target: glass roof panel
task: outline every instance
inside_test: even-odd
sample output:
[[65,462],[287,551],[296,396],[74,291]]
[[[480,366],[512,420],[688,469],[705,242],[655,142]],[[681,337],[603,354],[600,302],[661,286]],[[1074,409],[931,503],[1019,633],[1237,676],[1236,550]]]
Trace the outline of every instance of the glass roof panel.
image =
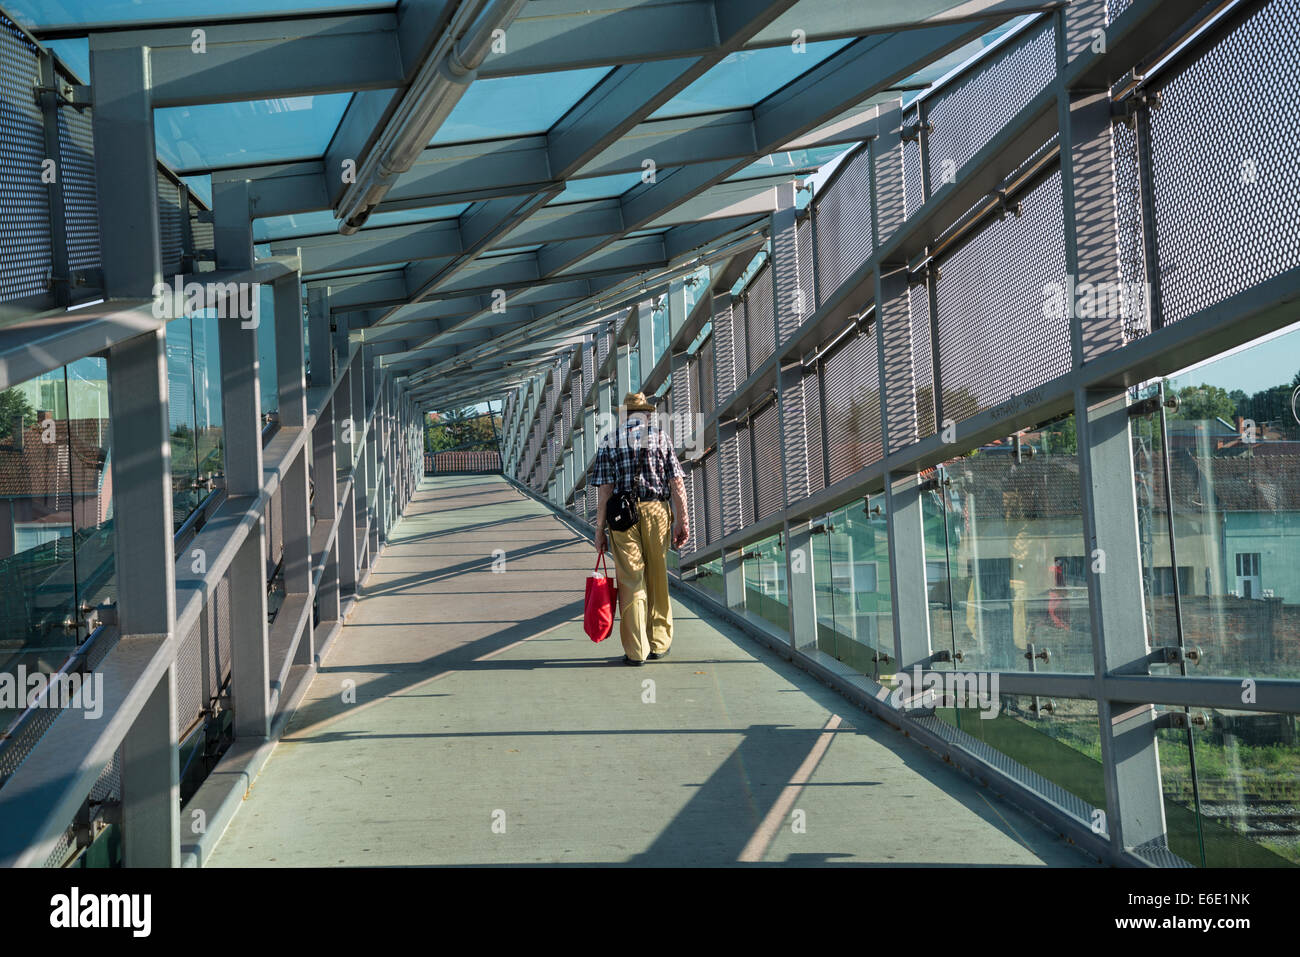
[[618,197],[641,182],[642,173],[632,172],[567,181],[563,191],[549,202],[550,206]]
[[[330,210],[312,212],[255,219],[253,228],[255,240],[280,239],[335,233],[339,224]],[[367,220],[365,227],[361,232],[374,227],[424,222],[458,217],[468,208],[469,204],[452,205],[373,213]]]
[[786,85],[853,41],[848,39],[807,43],[803,53],[796,53],[791,46],[734,52],[651,115],[651,119],[664,118],[748,107],[752,106]]
[[352,94],[336,94],[159,109],[154,111],[157,155],[178,172],[184,172],[322,157]]
[[46,29],[104,24],[141,23],[152,21],[178,21],[184,23],[196,20],[234,19],[247,16],[316,13],[337,9],[385,9],[394,6],[390,0],[251,0],[5,0],[5,9],[18,23],[29,29]]
[[544,133],[610,72],[609,68],[594,68],[522,76],[489,78],[473,82],[431,141],[431,145],[454,143]]
[[852,148],[856,144],[843,144],[788,151],[771,154],[757,161],[731,177],[729,181],[740,181],[760,177],[787,173],[793,175],[814,171]]

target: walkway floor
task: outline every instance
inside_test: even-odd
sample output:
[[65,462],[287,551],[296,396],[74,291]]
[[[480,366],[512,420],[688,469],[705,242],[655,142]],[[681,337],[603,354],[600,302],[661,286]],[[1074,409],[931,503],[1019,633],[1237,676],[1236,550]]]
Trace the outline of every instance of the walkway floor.
[[[342,635],[336,640],[301,707],[216,849],[209,866],[506,864],[620,862],[645,865],[717,865],[738,862],[1081,866],[1090,862],[1078,850],[733,627],[702,619],[693,604],[675,600],[676,630],[672,656],[637,669],[623,666],[617,636],[594,646],[581,630],[581,596],[593,550],[548,510],[495,476],[427,478],[398,526]],[[506,553],[505,571],[492,570],[496,549]]]

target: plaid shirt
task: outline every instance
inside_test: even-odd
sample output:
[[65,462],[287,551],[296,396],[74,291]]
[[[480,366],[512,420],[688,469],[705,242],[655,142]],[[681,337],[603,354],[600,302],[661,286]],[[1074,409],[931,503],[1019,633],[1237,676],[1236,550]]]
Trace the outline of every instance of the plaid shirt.
[[639,467],[641,486],[638,497],[668,499],[670,495],[669,483],[676,478],[684,478],[684,471],[675,453],[670,437],[658,426],[646,422],[643,417],[635,414],[629,416],[620,440],[618,431],[607,435],[596,455],[589,478],[590,483],[597,486],[608,484],[616,486],[615,491],[632,490],[635,486],[634,474]]

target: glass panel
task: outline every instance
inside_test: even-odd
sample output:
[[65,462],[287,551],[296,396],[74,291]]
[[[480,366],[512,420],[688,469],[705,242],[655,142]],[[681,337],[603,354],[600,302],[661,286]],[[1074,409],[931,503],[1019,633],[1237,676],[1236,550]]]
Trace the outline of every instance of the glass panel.
[[641,183],[641,173],[627,173],[573,180],[567,182],[563,191],[547,204],[552,206],[578,202],[617,197]]
[[[65,372],[60,368],[0,392],[0,493],[4,498],[0,520],[0,635],[16,644],[0,645],[0,659],[8,672],[21,663],[47,671],[57,667],[76,644],[76,634],[63,623],[75,617],[75,584],[73,576],[72,497],[67,438],[67,406]],[[5,728],[16,713],[0,713],[0,724]]]
[[68,422],[74,519],[76,531],[76,573],[79,604],[100,605],[115,596],[115,558],[113,528],[113,488],[111,478],[111,449],[107,389],[107,360],[93,357],[79,360],[66,367],[69,411]]
[[478,80],[472,83],[433,138],[430,145],[454,143],[544,133],[610,72],[607,67]]
[[157,155],[178,172],[201,171],[217,168],[315,158],[323,155],[352,95],[345,93],[159,109],[154,112]]
[[711,594],[720,601],[725,599],[725,590],[720,559],[715,560],[698,565],[696,577],[690,582],[696,587]]
[[168,402],[173,500],[173,527],[177,531],[201,501],[198,485],[197,452],[195,442],[195,419],[193,345],[190,317],[183,317],[169,322],[166,327],[166,356],[168,387]]
[[752,106],[814,67],[835,52],[847,45],[851,39],[807,43],[802,53],[796,53],[791,45],[768,49],[736,51],[728,56],[654,113],[650,119],[665,118],[747,107]]
[[[1201,664],[1188,666],[1188,674],[1300,678],[1300,658],[1295,651],[1300,622],[1300,414],[1300,327],[1293,328],[1168,379],[1165,393],[1178,397],[1178,409],[1166,413],[1177,569],[1173,569],[1168,547],[1156,548],[1149,600],[1154,615],[1172,624],[1174,574],[1178,576],[1185,644],[1202,650]],[[1163,484],[1153,507],[1164,513]],[[1176,641],[1176,635],[1165,629],[1165,640]]]
[[[338,233],[338,221],[330,210],[255,219],[253,224],[255,241],[261,242],[312,235],[324,235]],[[454,204],[374,213],[367,220],[361,235],[368,229],[384,226],[410,224],[458,217],[468,208],[470,204]]]
[[193,343],[196,419],[196,447],[197,469],[201,480],[206,483],[211,480],[219,485],[224,473],[223,419],[219,340],[219,320],[210,312],[192,318],[191,330]]
[[786,583],[786,569],[785,552],[779,537],[773,537],[752,545],[748,550],[757,554],[744,562],[745,604],[746,615],[765,621],[784,633],[789,632],[789,599]]
[[181,21],[230,18],[251,15],[313,13],[340,8],[349,10],[370,8],[379,9],[391,7],[392,3],[375,0],[312,0],[311,4],[296,0],[149,0],[62,0],[56,4],[44,0],[7,0],[5,10],[26,28],[74,27],[96,24],[138,23],[156,20],[177,20]]
[[850,144],[797,150],[775,153],[760,159],[731,177],[729,181],[738,181],[772,175],[795,175],[813,172],[854,148]]
[[[921,496],[931,645],[934,650],[946,649],[952,651],[954,647],[952,611],[955,587],[953,582],[955,561],[956,547],[950,547],[959,531],[960,502],[945,482],[947,475],[940,469],[928,476],[928,484]],[[951,663],[936,663],[935,667],[941,669],[953,667]]]
[[951,502],[948,548],[954,613],[949,627],[964,669],[1092,672],[1092,645],[1087,588],[1090,563],[1083,533],[1074,418],[1071,414],[1034,430],[1019,433],[1019,442],[1000,441],[945,464]]
[[1100,729],[1095,702],[1004,694],[999,696],[999,709],[994,717],[986,717],[993,710],[937,708],[936,713],[942,720],[975,737],[1096,808],[1107,809],[1100,745]]
[[275,331],[274,295],[272,285],[264,284],[259,287],[260,303],[260,320],[256,330],[258,353],[261,409],[264,423],[278,421],[278,380]]
[[[874,677],[893,672],[894,642],[889,577],[887,530],[883,512],[883,495],[879,502],[873,500],[870,513],[866,503],[859,503],[831,515],[831,531],[825,537],[825,549],[819,554],[824,563],[816,569],[815,580],[822,589],[818,600],[820,648],[862,674]],[[822,615],[822,604],[829,604],[829,620]],[[819,557],[818,549],[814,548],[814,561]]]

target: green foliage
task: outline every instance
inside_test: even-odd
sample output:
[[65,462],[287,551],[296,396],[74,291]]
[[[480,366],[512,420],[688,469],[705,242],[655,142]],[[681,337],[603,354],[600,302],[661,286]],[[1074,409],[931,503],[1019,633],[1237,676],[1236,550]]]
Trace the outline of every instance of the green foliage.
[[1237,413],[1237,406],[1232,397],[1221,387],[1205,384],[1197,386],[1189,386],[1179,389],[1174,393],[1178,401],[1178,407],[1171,417],[1188,420],[1201,420],[1219,418],[1232,423]]
[[0,392],[0,438],[7,439],[12,438],[15,425],[21,416],[23,430],[34,424],[36,411],[30,404],[24,394],[18,388],[8,388]]
[[500,426],[499,417],[478,413],[472,407],[443,413],[438,421],[426,418],[425,443],[426,451],[432,453],[455,449],[482,450],[497,450],[497,431]]

